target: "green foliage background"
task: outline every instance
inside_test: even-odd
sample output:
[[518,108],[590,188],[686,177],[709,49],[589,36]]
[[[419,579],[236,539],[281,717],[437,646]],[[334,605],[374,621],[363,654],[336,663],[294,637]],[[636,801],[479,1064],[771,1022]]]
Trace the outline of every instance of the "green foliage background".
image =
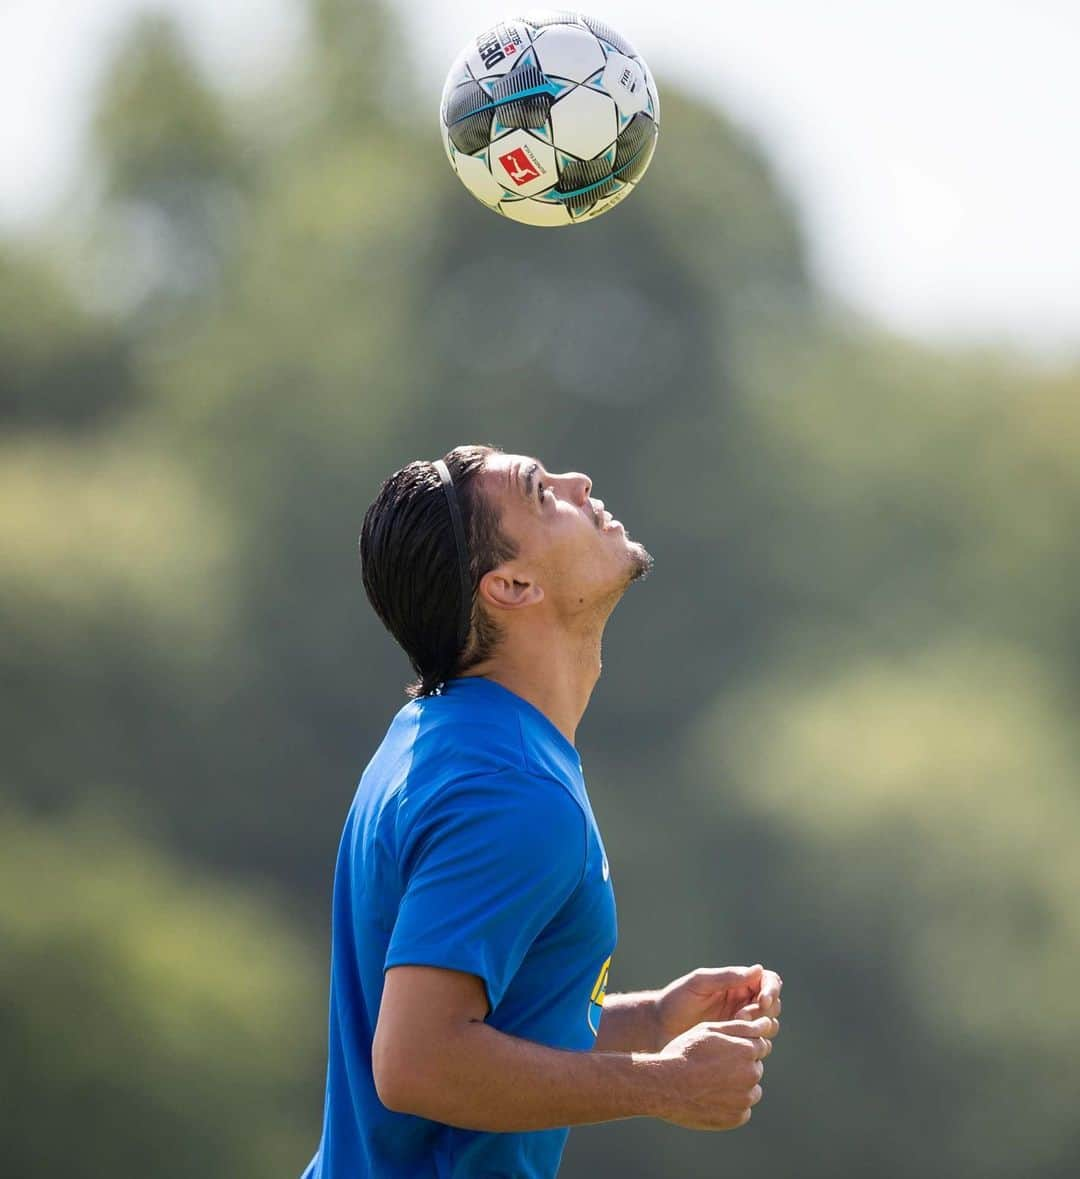
[[201,74],[175,28],[158,16],[135,23],[99,90],[83,228],[0,243],[0,1136],[11,1173],[69,1177],[297,1175],[315,1147],[321,1117],[330,880],[338,832],[358,775],[401,699],[407,666],[364,603],[354,545],[363,511],[390,470],[463,441],[491,441],[584,471],[658,559],[654,577],[628,595],[609,627],[604,672],[578,740],[613,866],[622,928],[612,987],[656,986],[695,965],[763,960],[785,974],[785,1026],[752,1127],[729,1136],[694,1135],[646,1120],[574,1131],[564,1175],[687,1176],[748,1167],[763,1175],[992,1176],[1062,1179],[1080,1170],[1080,1003],[1073,973],[1080,948],[1080,606],[1080,368],[1040,369],[1008,356],[934,352],[836,314],[813,290],[795,209],[756,143],[666,79],[662,142],[646,184],[614,214],[584,229],[548,234],[501,222],[471,202],[446,170],[425,96],[404,95],[379,46],[400,43],[387,10],[351,0],[311,0],[308,40],[259,94],[226,93]]

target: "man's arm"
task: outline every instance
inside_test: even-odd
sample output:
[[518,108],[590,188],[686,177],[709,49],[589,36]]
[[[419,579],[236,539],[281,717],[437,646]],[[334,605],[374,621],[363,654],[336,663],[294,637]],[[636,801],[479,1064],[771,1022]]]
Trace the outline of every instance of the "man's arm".
[[771,1049],[772,1020],[701,1025],[668,1046],[664,1053],[571,1052],[555,1049],[504,1034],[483,1022],[488,1010],[485,988],[478,976],[423,966],[398,966],[387,971],[372,1052],[375,1083],[381,1101],[390,1109],[469,1129],[496,1132],[520,1132],[649,1115],[700,1129],[732,1129],[745,1123],[761,1094],[762,1059]]
[[659,1052],[667,1041],[661,1027],[658,1004],[659,992],[648,991],[625,994],[609,994],[605,999],[599,1030],[593,1051],[606,1052]]

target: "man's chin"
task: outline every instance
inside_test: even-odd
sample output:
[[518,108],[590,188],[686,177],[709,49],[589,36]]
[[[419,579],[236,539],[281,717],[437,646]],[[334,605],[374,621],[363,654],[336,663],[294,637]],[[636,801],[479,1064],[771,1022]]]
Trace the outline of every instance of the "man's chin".
[[654,566],[654,558],[639,542],[627,540],[627,544],[630,563],[628,584],[646,578]]

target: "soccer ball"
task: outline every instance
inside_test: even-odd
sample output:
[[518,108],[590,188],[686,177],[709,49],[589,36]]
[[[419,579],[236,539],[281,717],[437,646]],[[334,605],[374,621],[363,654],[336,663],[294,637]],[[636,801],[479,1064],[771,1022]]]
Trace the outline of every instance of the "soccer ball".
[[571,12],[538,12],[503,22],[471,41],[451,68],[443,91],[440,120],[444,145],[453,168],[471,194],[489,208],[513,220],[536,226],[561,226],[591,219],[610,209],[629,194],[649,166],[658,136],[659,100],[650,69],[626,39],[602,22]]

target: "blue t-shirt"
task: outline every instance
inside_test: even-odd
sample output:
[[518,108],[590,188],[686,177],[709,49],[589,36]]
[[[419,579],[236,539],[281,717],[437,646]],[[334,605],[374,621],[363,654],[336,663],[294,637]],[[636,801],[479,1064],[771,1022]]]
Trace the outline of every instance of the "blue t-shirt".
[[523,1133],[476,1132],[390,1111],[380,1103],[372,1080],[371,1047],[387,967],[409,964],[441,967],[478,975],[485,984],[490,1010],[486,1022],[503,1032],[561,1049],[588,1051],[598,1031],[610,960],[617,940],[616,909],[604,847],[590,806],[576,749],[541,712],[512,692],[480,676],[451,680],[440,695],[411,702],[400,710],[363,775],[345,825],[336,866],[333,907],[328,1069],[322,1143],[302,1179],[471,1179],[476,1176],[545,1179],[556,1174],[568,1132],[565,1128]]

